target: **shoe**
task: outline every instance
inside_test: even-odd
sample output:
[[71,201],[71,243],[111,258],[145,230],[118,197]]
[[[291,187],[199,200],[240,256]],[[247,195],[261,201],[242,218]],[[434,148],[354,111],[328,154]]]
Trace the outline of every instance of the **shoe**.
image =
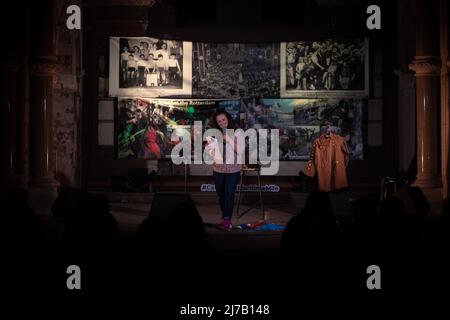
[[223,219],[223,221],[220,226],[221,229],[225,231],[231,231],[232,227],[231,219]]

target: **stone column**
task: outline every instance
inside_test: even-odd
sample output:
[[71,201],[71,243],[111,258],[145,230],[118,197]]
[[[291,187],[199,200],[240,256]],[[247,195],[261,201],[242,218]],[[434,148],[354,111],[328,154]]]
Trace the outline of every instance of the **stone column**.
[[1,167],[2,174],[1,185],[2,189],[6,189],[18,187],[26,187],[27,183],[27,173],[26,162],[27,152],[26,148],[27,144],[26,134],[27,130],[27,107],[28,99],[26,71],[23,66],[15,65],[2,66],[1,77],[1,132],[1,138],[2,142],[1,151]]
[[449,98],[450,88],[449,75],[448,71],[450,67],[449,48],[449,43],[448,39],[449,35],[448,28],[448,9],[447,0],[439,0],[440,8],[440,54],[442,63],[441,70],[441,149],[441,170],[443,189],[443,198],[448,198],[449,192],[448,185],[449,185],[448,181],[449,177],[448,173],[449,151],[449,122],[450,118],[449,116],[450,96]]
[[34,13],[32,18],[31,41],[30,86],[30,123],[29,140],[30,146],[29,150],[30,154],[30,187],[41,190],[49,191],[54,194],[59,183],[55,180],[54,173],[54,161],[55,156],[53,138],[53,78],[58,69],[55,52],[55,33],[54,8],[52,0],[45,0],[33,6]]
[[2,110],[1,114],[2,124],[2,162],[2,187],[6,189],[17,186],[14,180],[16,174],[17,156],[16,130],[17,116],[17,86],[16,88],[18,66],[13,64],[2,65],[1,76],[1,90]]
[[[27,77],[28,63],[28,48],[29,12],[26,6],[23,10],[19,10],[19,4],[11,4],[17,6],[16,10],[10,10],[11,15],[6,15],[2,30],[2,38],[9,48],[14,48],[14,50],[5,50],[1,53],[0,74],[0,104],[1,108],[0,121],[1,133],[0,162],[1,172],[0,185],[3,190],[18,187],[26,187],[27,183],[27,167],[26,160],[27,154],[26,147],[27,143],[26,138],[28,91]],[[14,32],[8,29],[13,22],[20,18],[21,23],[14,28]]]
[[42,60],[34,63],[31,68],[30,87],[30,165],[31,177],[30,186],[37,188],[57,188],[58,184],[54,177],[54,157],[53,138],[53,77],[57,71],[57,65],[55,62]]
[[18,94],[17,101],[17,123],[16,121],[17,129],[16,133],[17,153],[16,176],[15,182],[20,186],[25,187],[28,185],[29,175],[29,75],[28,64],[23,64],[19,69],[18,73],[17,90]]
[[439,144],[439,127],[438,122],[439,100],[439,80],[441,65],[439,56],[438,37],[438,5],[437,1],[416,0],[416,53],[415,60],[410,64],[409,68],[415,72],[416,80],[416,119],[417,157],[417,177],[416,184],[423,188],[435,188],[441,186],[438,152]]

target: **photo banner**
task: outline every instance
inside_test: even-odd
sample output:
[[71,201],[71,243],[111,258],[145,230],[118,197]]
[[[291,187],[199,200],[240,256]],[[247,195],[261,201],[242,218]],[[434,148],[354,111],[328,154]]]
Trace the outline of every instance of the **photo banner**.
[[281,43],[280,51],[280,97],[330,98],[343,97],[367,97],[369,93],[369,63],[368,38],[362,39],[330,39],[319,41],[305,41]]
[[191,133],[195,121],[202,121],[203,130],[209,128],[209,119],[216,110],[226,110],[232,117],[235,121],[239,121],[239,113],[240,104],[239,100],[228,100],[160,99],[125,97],[120,97],[118,101],[117,124],[117,156],[119,159],[130,158],[138,158],[150,160],[159,159],[166,159],[170,158],[171,152],[177,142],[171,142],[171,137],[173,133],[182,139],[186,131]]
[[192,43],[183,41],[165,40],[143,37],[129,37],[125,38],[117,37],[110,37],[109,76],[109,96],[137,96],[144,97],[191,96],[192,92]]
[[258,97],[263,98],[363,98],[369,96],[369,42],[367,38],[345,39],[332,39],[276,43],[214,43],[190,42],[142,37],[110,37],[110,57],[109,92],[110,96],[127,96],[165,98],[230,99]]
[[275,128],[280,130],[280,161],[303,161],[308,160],[313,141],[321,134],[324,121],[333,123],[332,130],[345,138],[349,147],[352,159],[363,159],[363,113],[369,91],[369,43],[367,38],[345,39],[328,39],[279,43],[216,43],[188,42],[141,37],[110,37],[110,95],[118,97],[116,132],[118,158],[167,159],[174,145],[170,140],[171,134],[190,129],[194,120],[201,120],[205,128],[212,113],[218,109],[227,110],[242,128],[269,129]]
[[279,129],[280,135],[280,161],[297,160],[308,160],[314,139],[320,136],[324,128],[324,121],[332,122],[332,131],[344,137],[349,148],[351,160],[363,160],[363,108],[364,100],[359,99],[253,99],[243,99],[241,103],[241,111],[244,115],[242,125],[243,129],[253,128],[260,129]]
[[324,130],[323,123],[332,122],[332,131],[344,137],[347,143],[350,153],[350,158],[354,160],[363,160],[363,111],[364,99],[256,99],[229,100],[161,99],[126,97],[120,97],[118,101],[117,123],[116,127],[117,147],[117,158],[122,159],[126,158],[157,159],[168,159],[175,144],[170,140],[173,132],[183,140],[183,135],[187,132],[191,133],[194,121],[201,121],[203,130],[209,129],[209,121],[213,113],[217,110],[226,110],[244,131],[251,128],[258,129],[278,129],[280,134],[279,149],[280,161],[304,161],[309,159],[313,142]]
[[260,96],[261,97],[279,97],[280,79],[280,64],[279,60],[280,52],[280,43],[209,43],[193,42],[193,77],[192,81],[193,85],[192,90],[193,97],[204,98],[234,98]]

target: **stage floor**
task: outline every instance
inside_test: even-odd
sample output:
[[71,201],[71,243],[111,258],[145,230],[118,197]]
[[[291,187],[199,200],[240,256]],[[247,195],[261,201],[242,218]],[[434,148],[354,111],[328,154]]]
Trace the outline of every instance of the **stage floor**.
[[[220,208],[217,202],[217,196],[214,194],[197,194],[193,193],[192,196],[196,204],[196,207],[203,220],[204,225],[208,242],[211,248],[222,250],[275,250],[279,249],[281,237],[283,231],[258,231],[250,229],[243,230],[235,228],[229,232],[219,230],[217,227],[221,220]],[[139,226],[149,214],[151,206],[152,196],[148,194],[134,194],[105,193],[110,201],[111,213],[118,222],[121,234],[134,234],[137,230]],[[266,199],[268,203],[264,203],[266,223],[272,223],[280,225],[286,225],[290,219],[298,213],[303,206],[295,201],[286,201],[286,197],[291,197],[291,195],[279,195],[278,199],[283,203],[274,203],[273,199]],[[262,212],[257,201],[257,197],[251,194],[251,197],[244,198],[239,208],[240,215],[239,219],[235,213],[232,220],[234,226],[250,223],[256,223],[263,218]],[[294,199],[299,200],[297,195]]]
[[[220,230],[217,227],[221,220],[220,210],[217,195],[213,193],[192,192],[190,193],[203,220],[207,240],[211,249],[222,251],[277,251],[280,247],[280,243],[283,230],[273,231],[258,231],[250,229],[241,230],[236,228],[228,232]],[[111,212],[119,224],[120,232],[125,235],[131,235],[135,233],[140,225],[149,214],[154,194],[146,193],[126,193],[110,192],[105,194],[110,202]],[[299,213],[305,202],[308,194],[304,193],[299,193],[285,192],[287,193],[267,194],[263,195],[266,223],[272,223],[282,225],[286,225],[292,217]],[[241,204],[239,209],[240,217],[236,217],[236,207],[232,221],[234,226],[250,223],[255,223],[263,219],[257,194],[247,193],[241,200]]]

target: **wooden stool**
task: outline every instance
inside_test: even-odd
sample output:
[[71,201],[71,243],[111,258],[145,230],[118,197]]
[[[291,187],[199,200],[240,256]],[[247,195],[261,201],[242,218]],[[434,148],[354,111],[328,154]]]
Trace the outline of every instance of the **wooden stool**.
[[262,211],[262,219],[265,220],[265,214],[262,195],[262,191],[260,175],[261,167],[258,165],[244,165],[241,170],[240,180],[239,184],[238,199],[236,213],[236,217],[239,218],[245,214],[245,213],[251,209],[251,208],[239,215],[240,200],[241,198],[242,189],[244,180],[244,176],[249,172],[257,172],[258,186],[260,204],[260,208]]

